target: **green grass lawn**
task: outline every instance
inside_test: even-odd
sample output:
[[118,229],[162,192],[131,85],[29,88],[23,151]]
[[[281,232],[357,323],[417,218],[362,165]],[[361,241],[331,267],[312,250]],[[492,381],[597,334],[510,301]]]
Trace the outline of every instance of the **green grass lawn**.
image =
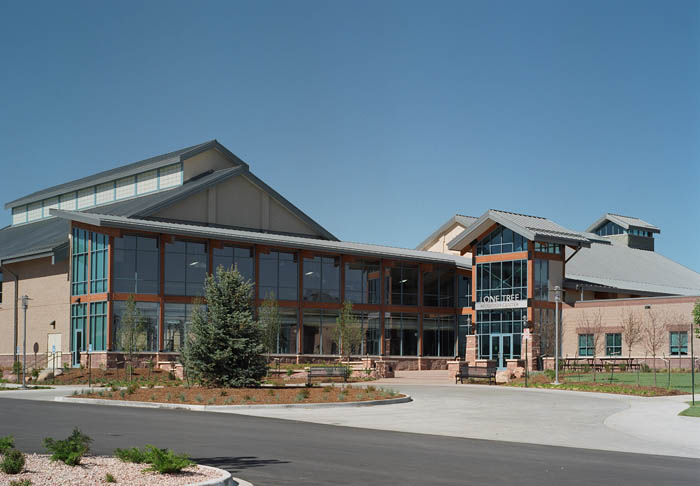
[[[657,372],[656,377],[656,385],[654,383],[654,373],[647,373],[639,372],[639,385],[644,386],[655,386],[666,388],[669,383],[669,377],[668,373],[662,372]],[[684,391],[691,394],[691,373],[671,373],[670,378],[670,388]],[[612,379],[613,384],[622,384],[637,385],[637,373],[633,372],[615,372]],[[575,373],[568,373],[562,377],[566,382],[573,383],[580,381],[585,382],[593,382],[593,373],[581,373],[579,379],[579,375]],[[603,383],[610,383],[611,372],[600,372],[596,374],[596,381]],[[700,374],[696,378],[696,391],[700,390]]]
[[[680,412],[679,415],[684,416],[696,417],[700,417],[700,401],[696,401],[694,406],[690,406],[685,410]],[[686,402],[690,405],[692,403],[690,402]]]

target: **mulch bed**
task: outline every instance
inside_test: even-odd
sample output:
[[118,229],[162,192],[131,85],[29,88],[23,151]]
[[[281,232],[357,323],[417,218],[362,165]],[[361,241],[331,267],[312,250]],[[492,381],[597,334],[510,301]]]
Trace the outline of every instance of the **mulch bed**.
[[230,405],[275,404],[328,403],[379,400],[402,397],[403,396],[394,392],[372,387],[331,386],[303,388],[279,387],[251,388],[211,388],[178,386],[161,388],[138,388],[130,395],[127,390],[113,391],[109,389],[76,395],[74,397],[162,403],[206,405]]
[[[93,368],[89,374],[88,369],[72,368],[48,381],[59,385],[83,384],[87,384],[90,375],[93,384],[102,382],[123,381],[129,379],[125,369],[119,369],[111,368],[107,369]],[[173,380],[169,372],[161,369],[154,369],[150,371],[146,368],[135,368],[133,371],[133,381],[148,381],[156,383],[180,383],[180,380]]]
[[[599,382],[564,382],[559,385],[554,385],[549,382],[542,382],[538,380],[537,382],[529,381],[529,386],[533,388],[542,388],[564,390],[618,394],[636,396],[645,396],[650,397],[680,395],[686,394],[686,392],[680,390],[646,386],[640,386]],[[520,387],[524,386],[524,379],[518,379],[508,384],[508,386],[516,386]]]

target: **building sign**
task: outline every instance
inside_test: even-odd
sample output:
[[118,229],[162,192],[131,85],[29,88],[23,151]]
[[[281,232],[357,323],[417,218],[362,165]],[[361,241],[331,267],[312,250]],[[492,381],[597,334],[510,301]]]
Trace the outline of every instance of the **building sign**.
[[477,310],[501,309],[504,308],[522,308],[527,307],[527,299],[521,299],[519,293],[506,295],[484,296],[481,302],[477,302],[475,305]]

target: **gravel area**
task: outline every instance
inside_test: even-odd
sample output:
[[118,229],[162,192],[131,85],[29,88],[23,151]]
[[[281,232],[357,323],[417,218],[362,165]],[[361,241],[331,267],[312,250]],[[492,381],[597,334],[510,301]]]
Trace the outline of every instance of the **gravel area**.
[[0,471],[0,486],[9,486],[12,481],[27,479],[31,480],[32,486],[86,486],[110,484],[105,479],[106,473],[111,473],[116,480],[116,485],[143,486],[165,486],[186,485],[213,479],[219,476],[214,470],[198,466],[194,466],[186,469],[180,474],[162,474],[141,471],[149,465],[128,463],[124,463],[113,457],[95,456],[87,456],[83,458],[80,465],[74,467],[68,466],[60,462],[51,462],[48,455],[34,454],[27,454],[24,473],[14,475],[7,475]]

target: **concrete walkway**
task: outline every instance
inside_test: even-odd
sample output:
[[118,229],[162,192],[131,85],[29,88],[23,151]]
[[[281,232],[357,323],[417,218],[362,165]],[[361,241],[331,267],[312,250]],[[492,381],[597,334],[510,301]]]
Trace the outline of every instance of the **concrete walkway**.
[[[686,406],[689,396],[648,398],[606,394],[536,389],[527,389],[479,385],[455,385],[444,371],[401,372],[395,379],[378,381],[370,384],[394,389],[411,395],[414,401],[410,403],[374,407],[331,409],[237,409],[230,412],[248,415],[372,429],[572,447],[700,458],[700,419],[677,416]],[[52,401],[57,396],[66,396],[83,387],[59,387],[53,390],[40,390],[0,392],[1,397]]]

